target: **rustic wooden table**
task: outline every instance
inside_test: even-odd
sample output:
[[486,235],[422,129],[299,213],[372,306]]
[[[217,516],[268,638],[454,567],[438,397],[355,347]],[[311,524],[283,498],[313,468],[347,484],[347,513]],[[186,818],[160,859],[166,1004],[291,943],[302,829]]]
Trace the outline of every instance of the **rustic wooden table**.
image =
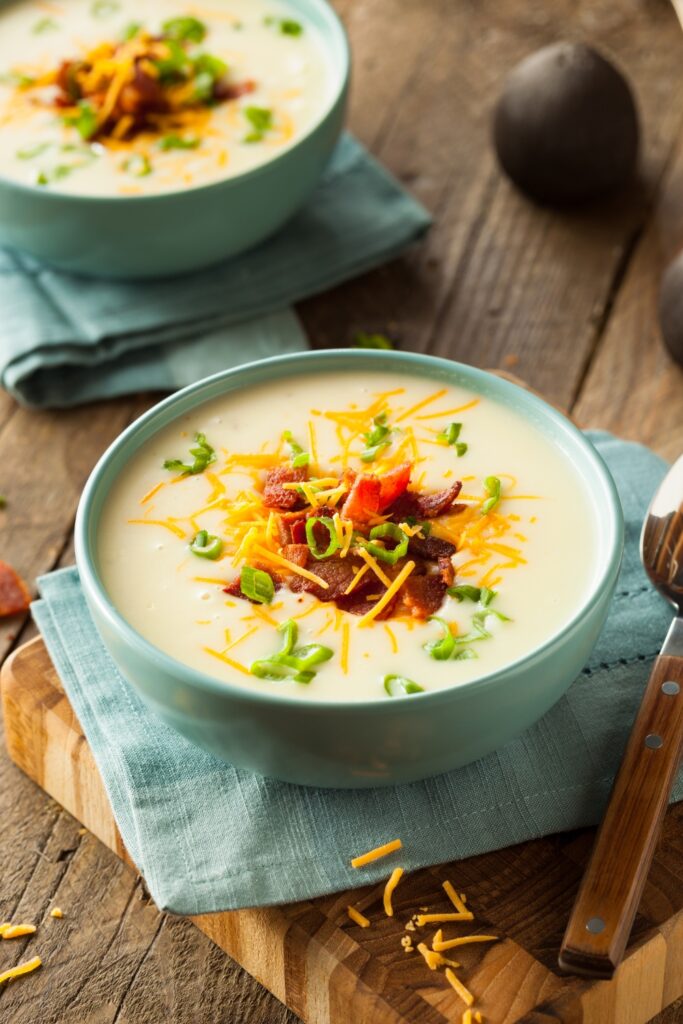
[[[644,442],[671,459],[683,450],[683,371],[672,364],[661,346],[656,323],[656,298],[661,269],[683,244],[683,37],[667,0],[447,0],[336,0],[351,36],[356,61],[350,125],[359,137],[431,209],[436,221],[427,241],[407,257],[299,308],[315,346],[346,345],[358,329],[386,331],[408,348],[514,372],[587,425],[603,427]],[[69,911],[63,925],[41,949],[54,978],[38,1003],[25,983],[23,1008],[13,1014],[13,1024],[107,1024],[209,1021],[218,1024],[296,1024],[290,1013],[187,922],[159,914],[132,873],[10,764],[0,753],[0,918],[42,918],[50,899]],[[638,95],[644,131],[641,181],[617,201],[560,214],[529,205],[500,175],[490,147],[490,111],[506,71],[525,54],[546,43],[567,37],[586,39],[614,55],[629,74]],[[39,413],[24,410],[0,393],[0,488],[9,505],[0,515],[0,552],[28,579],[73,560],[70,527],[85,478],[104,447],[154,399],[143,395],[65,412]],[[1,656],[34,633],[30,622],[10,621],[0,627]],[[658,1018],[659,1024],[683,1022],[681,1002]]]

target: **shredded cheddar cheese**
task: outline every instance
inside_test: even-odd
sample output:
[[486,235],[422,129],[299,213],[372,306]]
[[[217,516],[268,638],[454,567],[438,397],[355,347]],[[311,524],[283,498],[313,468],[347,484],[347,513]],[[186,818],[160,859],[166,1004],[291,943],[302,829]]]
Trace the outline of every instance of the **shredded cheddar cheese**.
[[343,622],[342,627],[342,637],[340,657],[340,666],[343,673],[348,674],[349,649],[350,635],[350,626],[348,622]]
[[446,893],[458,912],[462,914],[464,913],[468,913],[465,903],[455,890],[450,881],[447,880],[443,882],[443,887]]
[[402,848],[402,842],[399,838],[382,845],[352,859],[350,863],[353,868],[360,868],[374,861],[390,854]]
[[474,999],[472,994],[458,978],[450,967],[446,967],[445,972],[446,977],[453,988],[465,1003],[469,1006],[473,1005]]
[[348,906],[347,911],[348,917],[362,928],[366,928],[370,927],[370,920],[362,914],[362,913],[352,906]]
[[2,926],[2,939],[5,940],[22,937],[32,934],[36,932],[36,926],[28,923],[22,923],[22,924]]
[[380,567],[374,557],[363,547],[358,547],[358,554],[379,579],[386,587],[390,587],[392,582],[390,578],[384,572]]
[[0,984],[33,971],[40,967],[42,964],[41,958],[37,956],[32,959],[0,973]]
[[385,886],[383,897],[383,906],[387,916],[392,917],[394,913],[392,902],[392,896],[404,872],[403,868],[397,866],[392,873]]
[[432,948],[436,951],[441,952],[472,943],[481,942],[497,941],[497,937],[490,935],[468,935],[448,940],[438,939],[435,937],[432,943]]
[[358,625],[363,626],[374,620],[377,616],[389,603],[415,568],[416,564],[413,560],[407,562],[399,574],[394,580],[391,585],[377,603],[367,612],[360,619]]
[[466,910],[464,912],[448,913],[431,913],[418,915],[418,926],[422,927],[426,924],[431,923],[445,922],[464,921],[473,921],[474,915],[470,912]]
[[203,650],[211,656],[220,660],[246,675],[250,675],[249,671],[245,666],[234,660],[228,657],[223,653],[215,650],[209,647],[204,647]]
[[255,552],[264,558],[286,567],[296,574],[301,576],[315,583],[323,589],[329,589],[329,583],[308,570],[302,568],[286,558],[267,549],[255,543],[254,548]]
[[428,967],[433,971],[442,966],[449,966],[454,968],[458,968],[462,965],[459,962],[450,960],[444,957],[438,952],[429,949],[425,943],[422,942],[416,947],[425,960]]

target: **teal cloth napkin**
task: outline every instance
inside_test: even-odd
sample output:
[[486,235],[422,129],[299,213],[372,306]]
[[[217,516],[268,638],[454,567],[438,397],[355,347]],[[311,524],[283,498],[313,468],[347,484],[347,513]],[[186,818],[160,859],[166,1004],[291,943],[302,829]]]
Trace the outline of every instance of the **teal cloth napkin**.
[[36,407],[65,407],[96,399],[145,390],[174,390],[223,369],[254,359],[306,349],[306,336],[289,306],[389,260],[424,233],[430,222],[427,212],[350,136],[343,136],[319,185],[306,207],[276,235],[249,253],[188,277],[135,283],[94,280],[62,273],[10,250],[0,250],[0,383],[21,402]]
[[[473,764],[420,783],[379,790],[317,790],[276,782],[234,768],[197,748],[157,720],[118,673],[101,644],[85,604],[74,567],[41,578],[42,599],[33,605],[34,615],[99,766],[124,841],[158,906],[185,915],[302,899],[385,878],[387,869],[381,862],[364,870],[362,878],[348,866],[350,857],[398,836],[405,840],[400,862],[407,870],[461,858],[547,834],[595,823],[601,816],[652,661],[662,642],[672,613],[649,586],[638,559],[638,534],[647,503],[666,469],[662,461],[646,448],[598,432],[588,434],[609,467],[618,486],[626,518],[626,554],[609,618],[589,663],[563,699],[531,729],[498,751]],[[683,799],[683,783],[680,779],[673,799]]]

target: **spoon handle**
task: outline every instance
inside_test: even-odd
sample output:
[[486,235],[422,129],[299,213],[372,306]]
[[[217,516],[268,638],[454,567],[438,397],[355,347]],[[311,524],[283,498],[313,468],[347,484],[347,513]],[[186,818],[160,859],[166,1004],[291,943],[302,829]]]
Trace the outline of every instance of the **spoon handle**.
[[571,913],[559,954],[559,966],[572,973],[610,979],[622,959],[650,866],[683,749],[683,657],[661,655],[655,661],[596,840]]

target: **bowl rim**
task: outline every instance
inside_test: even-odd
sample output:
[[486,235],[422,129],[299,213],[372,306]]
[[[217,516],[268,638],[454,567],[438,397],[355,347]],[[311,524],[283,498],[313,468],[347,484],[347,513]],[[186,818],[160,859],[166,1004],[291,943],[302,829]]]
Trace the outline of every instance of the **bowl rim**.
[[79,502],[74,526],[76,562],[86,598],[96,605],[98,614],[124,642],[147,661],[156,661],[160,668],[192,688],[248,704],[254,703],[298,709],[302,714],[310,710],[387,712],[387,697],[350,700],[330,700],[278,693],[275,689],[261,691],[219,679],[176,659],[143,637],[114,606],[95,567],[96,561],[89,530],[90,510],[111,459],[154,419],[161,416],[163,421],[152,434],[167,427],[174,417],[167,417],[167,412],[193,398],[197,399],[177,414],[181,416],[221,394],[204,394],[223,381],[233,381],[254,371],[262,375],[246,386],[258,386],[281,379],[280,369],[290,370],[289,375],[323,372],[342,358],[345,370],[371,369],[402,372],[422,377],[431,375],[419,370],[430,367],[452,383],[459,374],[465,378],[459,385],[486,392],[487,383],[493,382],[493,400],[500,400],[499,395],[521,399],[521,407],[512,401],[512,408],[534,426],[530,410],[543,418],[586,458],[603,489],[602,526],[609,540],[595,552],[600,566],[588,591],[568,620],[540,643],[525,654],[491,672],[463,682],[391,700],[391,707],[397,710],[447,701],[460,694],[493,685],[506,675],[521,671],[573,633],[613,589],[621,563],[624,538],[623,512],[614,480],[598,452],[576,425],[538,395],[501,376],[456,361],[419,353],[338,348],[285,354],[251,362],[212,375],[190,385],[161,400],[130,424],[103,453],[89,476]]
[[[340,60],[338,81],[332,90],[327,103],[316,119],[298,139],[266,161],[238,174],[202,184],[180,187],[155,193],[132,195],[91,195],[46,189],[38,185],[22,182],[0,173],[0,187],[17,190],[30,195],[44,197],[48,202],[59,200],[72,203],[99,205],[133,203],[155,203],[226,187],[236,187],[246,181],[259,177],[278,165],[314,135],[328,119],[345,96],[349,85],[351,69],[351,50],[347,32],[341,19],[328,0],[303,0],[317,9],[326,23],[326,28],[320,34],[329,50],[338,49]],[[301,0],[286,0],[295,7]],[[7,0],[0,0],[0,11],[4,5]],[[330,43],[328,32],[333,37]]]

